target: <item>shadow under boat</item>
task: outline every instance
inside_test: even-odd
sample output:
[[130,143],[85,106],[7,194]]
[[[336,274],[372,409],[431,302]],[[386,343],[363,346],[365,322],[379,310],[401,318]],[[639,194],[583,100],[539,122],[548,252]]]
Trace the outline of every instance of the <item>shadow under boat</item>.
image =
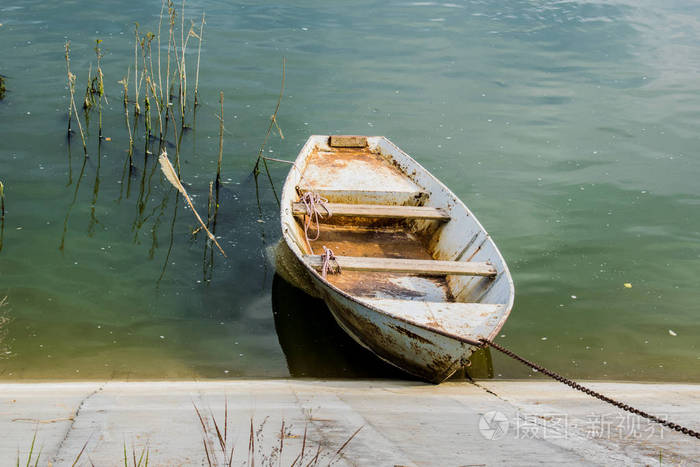
[[[272,308],[275,326],[279,342],[287,361],[288,369],[292,377],[392,379],[404,379],[417,380],[412,376],[385,362],[357,343],[343,331],[335,321],[323,300],[311,296],[288,282],[280,274],[275,274],[272,285]],[[452,381],[493,378],[494,373],[491,356],[489,349],[480,349],[470,356],[471,366],[457,372],[449,379]]]

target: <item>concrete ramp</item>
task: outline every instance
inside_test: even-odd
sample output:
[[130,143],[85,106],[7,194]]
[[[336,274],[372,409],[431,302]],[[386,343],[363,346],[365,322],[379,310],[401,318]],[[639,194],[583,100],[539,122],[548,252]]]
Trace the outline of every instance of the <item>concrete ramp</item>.
[[[239,381],[0,384],[0,456],[7,465],[14,465],[19,451],[20,464],[25,466],[33,434],[37,433],[34,455],[41,449],[40,466],[50,460],[54,466],[71,465],[82,448],[87,445],[79,465],[123,465],[125,445],[129,459],[147,451],[150,465],[210,465],[222,465],[234,446],[233,465],[248,465],[251,449],[257,465],[301,465],[306,465],[318,455],[318,465],[428,466],[567,464],[601,465],[640,464],[660,465],[693,465],[700,457],[700,442],[625,413],[555,382],[490,381],[473,383],[447,383],[439,386],[395,381],[243,380]],[[641,408],[697,430],[700,417],[700,385],[589,383],[590,387]],[[225,440],[225,456],[216,429]]]

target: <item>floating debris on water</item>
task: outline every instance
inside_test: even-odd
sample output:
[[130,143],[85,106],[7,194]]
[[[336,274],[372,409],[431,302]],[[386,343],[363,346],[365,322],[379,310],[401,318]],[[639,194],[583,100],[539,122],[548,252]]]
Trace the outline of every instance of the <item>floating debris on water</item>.
[[672,330],[669,329],[668,331],[670,335],[675,337],[676,335],[677,337],[677,333]]
[[632,288],[632,284],[630,283],[624,283],[624,287],[630,289],[628,288]]

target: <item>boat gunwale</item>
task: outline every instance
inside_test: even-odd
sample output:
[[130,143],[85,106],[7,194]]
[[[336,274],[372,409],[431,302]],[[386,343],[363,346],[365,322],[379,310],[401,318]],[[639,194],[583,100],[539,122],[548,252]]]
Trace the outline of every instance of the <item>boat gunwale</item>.
[[[294,166],[297,170],[290,169],[284,183],[280,202],[281,206],[281,214],[280,218],[282,233],[286,243],[297,259],[314,278],[333,291],[367,309],[388,317],[473,346],[482,346],[483,342],[455,334],[441,329],[428,326],[387,312],[377,307],[364,302],[361,297],[354,296],[337,287],[324,278],[318,271],[303,260],[303,253],[289,230],[288,220],[295,222],[292,210],[294,200],[289,200],[289,193],[296,193],[296,186],[304,174],[308,160],[315,147],[327,140],[332,135],[310,135],[306,142],[299,152],[294,162]],[[489,340],[493,339],[500,331],[511,312],[514,300],[514,286],[509,269],[497,246],[486,230],[461,199],[457,196],[433,174],[387,138],[383,136],[367,136],[368,146],[372,147],[372,140],[377,142],[384,141],[414,164],[416,172],[420,171],[428,177],[456,201],[453,209],[458,206],[465,211],[473,220],[491,243],[503,269],[499,274],[505,274],[508,280],[509,294],[508,303],[504,304],[504,311],[500,319],[488,336]],[[295,177],[295,172],[299,175],[296,183],[292,187],[290,183]],[[403,175],[418,184],[415,180],[402,170]],[[390,154],[385,156],[394,156]]]
[[[488,340],[493,340],[498,334],[509,317],[513,307],[515,294],[514,285],[508,266],[499,249],[498,246],[489,233],[464,202],[456,195],[438,178],[407,153],[400,148],[386,137],[382,136],[378,139],[382,139],[396,151],[402,154],[433,181],[456,201],[455,206],[460,206],[477,225],[481,231],[485,233],[487,239],[493,247],[495,252],[498,257],[503,268],[502,272],[492,279],[495,282],[501,274],[505,274],[508,282],[509,294],[508,303],[505,303],[505,309],[501,318],[494,328],[488,336]],[[480,341],[477,345],[484,345]]]

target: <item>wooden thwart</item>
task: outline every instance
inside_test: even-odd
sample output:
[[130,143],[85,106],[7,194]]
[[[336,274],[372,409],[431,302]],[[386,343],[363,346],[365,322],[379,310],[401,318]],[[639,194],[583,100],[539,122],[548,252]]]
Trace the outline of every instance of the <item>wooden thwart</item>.
[[[491,264],[483,262],[464,262],[392,258],[336,256],[337,261],[342,270],[405,273],[424,275],[463,275],[491,277],[496,275],[497,271]],[[322,267],[323,261],[321,255],[304,255],[304,262],[317,269]]]
[[[333,216],[355,217],[378,218],[396,218],[415,219],[438,220],[446,221],[451,218],[444,210],[432,207],[405,206],[387,205],[357,204],[327,203],[327,205]],[[297,216],[306,214],[306,209],[303,203],[293,203],[293,214]]]
[[366,136],[350,135],[331,135],[328,142],[330,147],[340,147],[359,148],[363,148],[368,145]]

